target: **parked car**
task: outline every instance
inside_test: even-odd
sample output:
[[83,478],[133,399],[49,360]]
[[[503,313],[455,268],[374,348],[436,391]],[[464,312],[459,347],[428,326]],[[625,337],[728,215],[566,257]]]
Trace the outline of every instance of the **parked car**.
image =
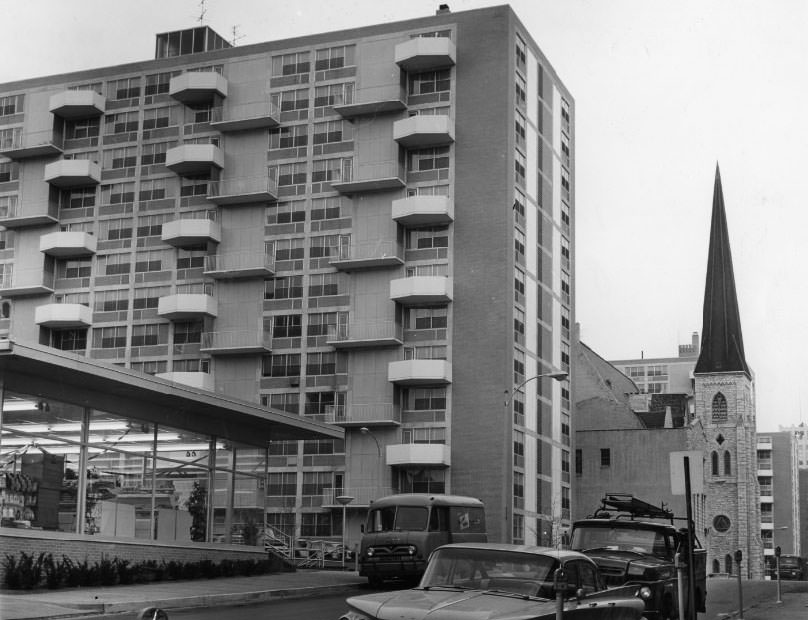
[[418,586],[412,589],[347,598],[349,610],[340,616],[340,620],[390,620],[404,618],[416,620],[435,616],[442,620],[469,619],[501,620],[515,618],[522,620],[554,619],[556,615],[556,596],[559,592],[563,599],[564,617],[611,620],[636,620],[641,618],[645,605],[638,595],[638,588],[625,586],[608,590],[604,587],[595,562],[579,552],[532,546],[490,543],[455,543],[440,547],[431,555],[425,572]]

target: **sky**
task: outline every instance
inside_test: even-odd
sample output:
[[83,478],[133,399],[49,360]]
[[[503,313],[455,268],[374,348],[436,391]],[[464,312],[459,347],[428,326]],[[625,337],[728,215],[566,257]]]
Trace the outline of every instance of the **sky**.
[[[757,429],[767,432],[808,420],[808,395],[802,351],[808,340],[808,245],[805,241],[808,228],[808,36],[808,4],[802,0],[516,0],[510,3],[575,99],[576,311],[583,341],[606,359],[670,357],[700,329],[715,166],[720,164],[747,360],[756,375]],[[204,23],[239,45],[432,15],[438,0],[298,0],[294,2],[243,0],[143,0],[0,0],[0,13],[11,27],[0,40],[0,83],[154,58],[154,34],[195,26],[204,8]],[[502,4],[483,0],[447,0],[452,12]]]

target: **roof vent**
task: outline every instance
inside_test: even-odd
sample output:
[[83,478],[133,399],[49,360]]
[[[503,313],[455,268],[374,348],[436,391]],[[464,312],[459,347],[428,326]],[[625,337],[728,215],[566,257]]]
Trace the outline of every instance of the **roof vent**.
[[450,9],[448,4],[440,4],[437,11],[436,10],[436,15],[438,15],[450,13]]

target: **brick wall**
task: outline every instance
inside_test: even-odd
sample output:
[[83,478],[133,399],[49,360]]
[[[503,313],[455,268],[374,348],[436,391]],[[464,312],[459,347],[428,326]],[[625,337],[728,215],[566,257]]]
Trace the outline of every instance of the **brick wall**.
[[[254,560],[266,559],[267,555],[260,547],[250,547],[226,545],[209,545],[190,543],[183,545],[162,543],[154,541],[121,540],[95,536],[91,537],[59,532],[50,532],[34,530],[19,530],[8,528],[0,528],[0,547],[4,560],[6,554],[17,557],[21,551],[37,555],[42,552],[51,553],[56,558],[60,558],[64,555],[75,561],[88,560],[90,564],[100,561],[103,556],[109,558],[117,557],[135,563],[151,560],[178,561],[188,562],[209,559],[216,562],[226,559],[237,560],[249,559]],[[0,585],[4,582],[4,566],[0,563]],[[283,570],[280,559],[277,570]]]

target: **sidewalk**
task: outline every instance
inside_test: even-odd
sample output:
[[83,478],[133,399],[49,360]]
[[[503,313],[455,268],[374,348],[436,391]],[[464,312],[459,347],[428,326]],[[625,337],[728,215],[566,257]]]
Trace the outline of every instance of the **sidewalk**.
[[334,570],[319,570],[299,569],[290,573],[276,573],[252,577],[205,579],[186,581],[170,581],[126,586],[81,588],[23,593],[19,591],[0,591],[0,620],[28,620],[90,615],[104,613],[137,612],[146,607],[174,608],[239,604],[264,601],[277,598],[298,598],[346,591],[346,595],[367,582],[355,572],[342,572]]
[[[808,592],[783,592],[782,597],[782,602],[778,604],[773,599],[751,605],[744,605],[743,620],[806,620],[808,616]],[[739,612],[717,615],[719,620],[740,619]]]

